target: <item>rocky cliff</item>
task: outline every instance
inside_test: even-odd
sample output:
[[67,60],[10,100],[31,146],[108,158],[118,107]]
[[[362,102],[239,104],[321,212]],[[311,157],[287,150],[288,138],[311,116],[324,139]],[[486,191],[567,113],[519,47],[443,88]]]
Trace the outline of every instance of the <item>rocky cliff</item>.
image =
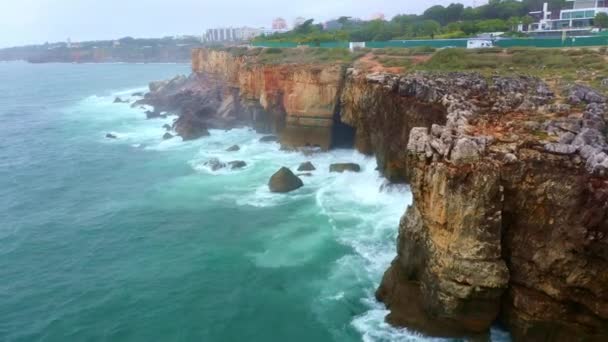
[[379,170],[392,181],[409,182],[415,200],[400,221],[397,255],[376,293],[392,312],[386,319],[392,324],[411,327],[428,334],[440,336],[486,335],[491,324],[502,321],[517,341],[608,341],[608,146],[606,142],[607,100],[601,93],[582,85],[550,86],[539,78],[519,76],[484,76],[474,73],[445,73],[415,72],[404,74],[374,72],[356,65],[347,69],[340,63],[267,63],[247,55],[197,49],[193,53],[193,75],[151,85],[151,91],[143,102],[156,106],[155,116],[166,110],[177,110],[181,115],[174,127],[194,137],[191,127],[231,127],[251,124],[260,131],[279,133],[282,143],[289,147],[317,145],[325,149],[346,142],[377,159]]
[[203,49],[194,49],[193,54],[193,71],[197,74],[209,76],[225,86],[237,92],[236,97],[242,102],[242,106],[253,113],[254,125],[260,129],[280,134],[282,145],[289,146],[317,145],[328,150],[332,144],[332,133],[344,71],[342,63],[290,64],[270,64],[260,63],[248,56],[236,56],[228,52]]
[[[377,292],[378,299],[386,303],[391,312],[387,318],[392,324],[410,326],[430,334],[448,336],[485,333],[495,320],[503,321],[517,340],[528,341],[535,340],[605,340],[608,336],[608,179],[608,146],[606,142],[606,99],[595,90],[579,86],[561,90],[559,96],[541,80],[525,77],[494,77],[488,80],[476,74],[439,74],[420,73],[404,76],[378,74],[359,76],[359,89],[369,89],[348,98],[356,100],[347,120],[357,126],[357,138],[366,139],[365,148],[379,154],[389,175],[398,174],[409,180],[415,200],[400,223],[397,255]],[[391,107],[397,102],[402,110],[371,112],[366,106],[368,101]],[[385,118],[399,123],[397,128],[385,122]],[[378,96],[394,99],[377,100]]]

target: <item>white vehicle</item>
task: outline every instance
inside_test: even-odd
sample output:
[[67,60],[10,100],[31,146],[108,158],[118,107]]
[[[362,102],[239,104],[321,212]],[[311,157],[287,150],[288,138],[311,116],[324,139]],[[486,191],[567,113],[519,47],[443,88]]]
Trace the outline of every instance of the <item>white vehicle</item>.
[[494,44],[492,40],[488,39],[469,39],[467,42],[467,49],[475,49],[486,48],[490,48],[494,47]]

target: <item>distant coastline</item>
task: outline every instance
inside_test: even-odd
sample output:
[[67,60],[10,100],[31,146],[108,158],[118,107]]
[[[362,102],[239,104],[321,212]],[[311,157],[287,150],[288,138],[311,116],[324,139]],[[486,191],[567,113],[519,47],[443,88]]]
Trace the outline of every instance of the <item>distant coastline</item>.
[[35,64],[44,63],[166,63],[189,63],[192,49],[203,45],[197,37],[185,36],[187,37],[174,37],[143,39],[137,39],[128,37],[117,40],[101,41],[94,41],[74,43],[70,41],[37,45],[33,45],[0,49],[0,61],[16,61],[20,60]]

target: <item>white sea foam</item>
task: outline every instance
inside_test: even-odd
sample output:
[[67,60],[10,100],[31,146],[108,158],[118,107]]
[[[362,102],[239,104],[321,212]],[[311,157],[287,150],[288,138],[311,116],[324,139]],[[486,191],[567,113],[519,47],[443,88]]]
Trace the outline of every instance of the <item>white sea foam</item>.
[[[104,97],[93,96],[85,100],[84,106],[95,106],[105,117],[95,119],[104,121],[105,127],[111,124],[113,133],[119,138],[116,143],[122,142],[160,152],[188,149],[194,152],[189,162],[193,175],[180,180],[176,190],[169,190],[168,196],[184,196],[184,191],[201,181],[205,186],[226,190],[208,200],[233,202],[236,206],[260,208],[287,206],[293,203],[308,203],[310,212],[303,211],[298,218],[285,217],[285,222],[262,231],[263,250],[248,254],[258,267],[275,268],[297,266],[311,261],[320,250],[332,243],[339,242],[348,252],[333,264],[327,279],[319,287],[318,310],[322,317],[327,307],[358,307],[351,316],[351,325],[365,341],[438,341],[440,339],[430,339],[405,329],[397,329],[384,322],[388,311],[374,299],[374,291],[395,254],[395,243],[399,221],[412,197],[408,186],[386,186],[386,181],[376,170],[376,160],[350,150],[337,150],[305,156],[301,153],[281,151],[278,143],[260,143],[260,135],[250,129],[210,130],[210,136],[194,141],[184,142],[179,138],[162,141],[163,124],[172,122],[173,118],[146,120],[142,109],[123,104],[112,104],[116,94],[128,95],[140,89],[129,89]],[[288,194],[275,194],[268,191],[267,179],[281,166],[290,167],[295,173],[299,164],[310,160],[316,168],[311,177],[301,177],[306,186]],[[221,169],[214,171],[204,164],[214,157],[224,163],[237,160],[246,161],[247,167],[240,170]],[[338,162],[353,162],[361,165],[362,172],[329,173],[329,165]],[[492,336],[494,340],[509,340],[497,329]],[[306,215],[324,221],[318,224],[308,224]],[[226,152],[227,148],[235,144],[240,146],[240,151]],[[190,196],[198,196],[193,190]],[[365,310],[361,315],[361,306]]]

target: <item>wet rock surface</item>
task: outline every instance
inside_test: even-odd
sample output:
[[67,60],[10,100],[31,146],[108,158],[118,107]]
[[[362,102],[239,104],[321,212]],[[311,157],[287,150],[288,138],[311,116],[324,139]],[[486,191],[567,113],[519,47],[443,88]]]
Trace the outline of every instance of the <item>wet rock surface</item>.
[[212,158],[204,163],[205,166],[209,167],[212,171],[216,171],[226,167],[226,164],[222,162],[217,158]]
[[240,147],[238,145],[234,145],[226,149],[227,152],[235,152],[240,150]]
[[360,172],[361,170],[361,166],[355,163],[337,163],[335,164],[331,164],[330,167],[330,172],[335,172],[340,173],[347,172]]
[[279,140],[277,136],[265,136],[261,138],[260,139],[259,141],[263,143],[278,142]]
[[[568,88],[566,103],[559,103],[550,87],[538,79],[527,77],[494,77],[487,82],[478,75],[453,73],[439,75],[419,74],[395,77],[386,76],[367,79],[369,90],[359,83],[358,97],[369,100],[361,92],[408,99],[383,102],[399,103],[402,114],[414,107],[430,115],[430,105],[442,107],[443,117],[435,117],[435,122],[420,120],[412,113],[411,120],[424,125],[410,128],[408,136],[390,126],[392,118],[379,110],[372,118],[365,118],[374,111],[360,104],[346,112],[354,126],[367,132],[371,150],[387,159],[378,165],[401,165],[403,174],[410,181],[414,201],[401,220],[396,257],[375,294],[392,312],[386,319],[392,324],[411,327],[435,336],[483,336],[494,321],[501,320],[517,340],[599,341],[608,338],[608,273],[599,270],[608,268],[608,169],[606,135],[607,105],[602,93],[585,86],[575,85]],[[387,145],[405,147],[405,153],[385,153]]]
[[127,100],[125,100],[120,97],[115,97],[114,101],[112,102],[115,103],[129,103],[129,101]]
[[288,168],[283,167],[275,173],[270,179],[268,184],[270,192],[279,193],[285,193],[293,191],[303,186],[302,180],[297,176]]
[[229,165],[231,169],[241,169],[247,166],[246,162],[242,161],[232,161],[227,164]]
[[298,171],[312,171],[316,170],[315,166],[309,161],[307,162],[301,163],[297,170]]

